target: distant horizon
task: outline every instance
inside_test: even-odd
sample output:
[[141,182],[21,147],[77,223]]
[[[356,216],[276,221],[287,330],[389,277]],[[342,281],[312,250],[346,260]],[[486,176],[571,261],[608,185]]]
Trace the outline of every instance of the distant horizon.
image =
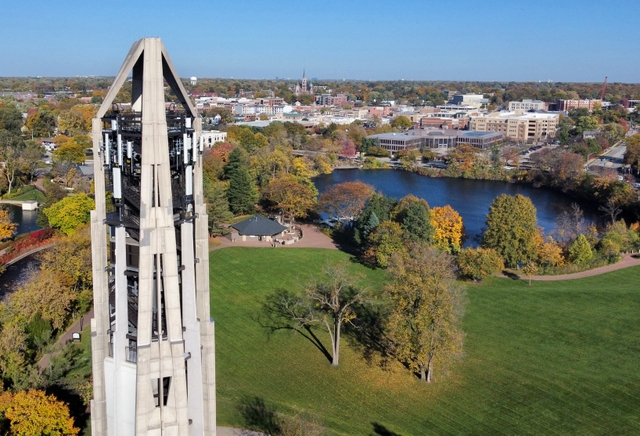
[[[488,80],[470,79],[466,80],[442,79],[354,79],[317,78],[313,78],[313,81],[344,82],[397,82],[401,81],[412,82],[439,82],[462,83],[470,83],[474,82],[479,83],[523,83],[568,84],[576,83],[579,84],[603,84],[604,78],[600,81],[550,81],[516,80]],[[93,79],[104,78],[115,78],[115,75],[79,75],[57,76],[27,75],[25,76],[0,76],[0,79],[60,79],[83,78]],[[285,77],[263,78],[227,77],[210,77],[188,76],[180,76],[180,80],[188,80],[192,77],[196,77],[199,80],[236,80],[259,81],[300,81],[302,77],[296,78],[283,78]],[[636,82],[624,82],[608,80],[607,85],[620,84],[627,84],[631,85],[640,84],[640,81]],[[312,81],[308,76],[307,80]]]
[[161,37],[180,77],[227,78],[261,81],[265,77],[299,79],[306,68],[307,77],[336,78],[324,80],[393,81],[512,82],[599,83],[607,75],[612,83],[640,83],[640,57],[636,56],[640,40],[636,18],[640,15],[640,3],[636,0],[620,0],[608,5],[596,0],[571,1],[539,0],[533,3],[461,0],[445,5],[427,0],[401,0],[390,2],[378,0],[326,1],[275,0],[268,2],[241,0],[219,4],[197,0],[184,5],[168,0],[140,0],[133,3],[103,3],[69,0],[62,5],[42,0],[14,3],[3,12],[3,36],[0,40],[0,77],[32,77],[115,76],[133,43],[146,36]]

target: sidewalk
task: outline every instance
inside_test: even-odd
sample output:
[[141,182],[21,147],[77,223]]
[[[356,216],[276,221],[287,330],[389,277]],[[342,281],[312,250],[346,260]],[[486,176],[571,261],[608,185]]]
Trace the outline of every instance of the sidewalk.
[[[557,275],[535,276],[531,276],[531,281],[550,281],[571,280],[595,276],[622,269],[640,265],[640,255],[636,254],[626,254],[620,261],[614,264],[604,266],[576,273]],[[529,277],[519,273],[519,278],[523,280],[529,280]],[[504,277],[508,276],[502,275]]]
[[[63,346],[68,343],[72,341],[72,337],[73,333],[82,333],[82,329],[90,325],[92,319],[94,315],[93,307],[88,313],[84,315],[77,321],[69,327],[67,329],[58,339],[55,344],[56,348],[59,346]],[[52,353],[53,354],[58,352],[56,351],[49,353],[47,353],[38,361],[38,365],[41,371],[43,371],[49,367],[50,362]]]

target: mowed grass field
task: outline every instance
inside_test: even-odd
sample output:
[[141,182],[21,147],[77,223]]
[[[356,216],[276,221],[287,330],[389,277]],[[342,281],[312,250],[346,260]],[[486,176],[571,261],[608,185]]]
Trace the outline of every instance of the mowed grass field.
[[[311,343],[295,333],[283,331],[269,337],[257,320],[263,296],[279,288],[295,289],[317,275],[327,261],[344,263],[367,276],[362,283],[379,290],[387,278],[382,270],[372,271],[350,261],[349,255],[335,250],[307,249],[229,248],[210,253],[212,315],[216,323],[218,425],[246,426],[237,406],[248,398],[260,398],[283,414],[303,413],[318,420],[331,434],[352,435],[631,435],[640,433],[640,267],[632,268],[582,280],[528,283],[508,279],[490,278],[480,285],[467,285],[468,303],[463,325],[466,334],[464,359],[453,366],[447,377],[438,376],[432,385],[421,384],[398,365],[387,371],[365,361],[358,349],[344,340],[339,368],[334,368]],[[328,345],[328,338],[319,332],[319,336]]]

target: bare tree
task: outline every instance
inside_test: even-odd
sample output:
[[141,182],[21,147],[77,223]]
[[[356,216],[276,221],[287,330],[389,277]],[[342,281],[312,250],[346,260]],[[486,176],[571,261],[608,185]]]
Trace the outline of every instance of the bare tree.
[[[338,365],[342,329],[345,323],[351,322],[356,316],[353,309],[355,305],[364,303],[368,294],[365,289],[357,287],[356,283],[359,277],[350,275],[343,265],[326,265],[322,272],[329,280],[313,282],[305,287],[304,294],[300,295],[284,290],[280,290],[269,296],[263,306],[263,312],[266,316],[266,322],[261,323],[273,332],[282,329],[292,329],[299,332],[309,340],[327,356],[334,366]],[[331,351],[327,352],[322,343],[315,335],[313,331],[318,326],[328,333],[331,344]]]
[[581,234],[585,234],[588,229],[588,225],[584,217],[584,213],[577,203],[572,203],[570,211],[564,211],[556,218],[556,228],[554,232],[555,239],[564,247],[565,247]]
[[605,205],[601,205],[598,209],[603,212],[609,217],[613,224],[622,211],[614,200],[609,199]]

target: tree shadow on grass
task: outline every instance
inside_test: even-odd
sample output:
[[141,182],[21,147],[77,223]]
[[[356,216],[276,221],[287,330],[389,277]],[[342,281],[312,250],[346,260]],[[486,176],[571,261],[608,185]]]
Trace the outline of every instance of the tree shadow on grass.
[[314,332],[313,327],[304,321],[310,318],[309,314],[311,310],[308,305],[302,297],[292,292],[285,289],[278,289],[273,293],[268,295],[262,305],[262,311],[253,319],[271,334],[281,330],[287,330],[299,333],[303,337],[319,350],[329,362],[333,362],[331,354]]
[[502,273],[506,278],[509,278],[513,280],[520,280],[521,278],[519,275],[511,271],[505,270],[503,270]]
[[373,430],[374,433],[371,434],[371,436],[402,436],[398,433],[394,433],[396,432],[391,431],[381,424],[376,422],[372,422]]
[[87,426],[90,415],[87,408],[78,393],[64,386],[56,384],[52,384],[46,388],[46,394],[53,395],[59,400],[67,404],[71,417],[73,417],[75,427],[83,429]]
[[356,316],[354,320],[345,325],[345,332],[350,340],[351,346],[362,354],[363,358],[370,364],[376,363],[383,368],[388,366],[392,358],[388,341],[385,334],[383,321],[384,317],[383,308],[379,306],[368,305],[366,306],[354,306],[353,309]]
[[271,435],[276,435],[280,433],[280,427],[278,420],[277,410],[274,406],[266,404],[263,398],[255,396],[245,398],[236,406],[244,420],[244,425],[249,429],[259,431]]

